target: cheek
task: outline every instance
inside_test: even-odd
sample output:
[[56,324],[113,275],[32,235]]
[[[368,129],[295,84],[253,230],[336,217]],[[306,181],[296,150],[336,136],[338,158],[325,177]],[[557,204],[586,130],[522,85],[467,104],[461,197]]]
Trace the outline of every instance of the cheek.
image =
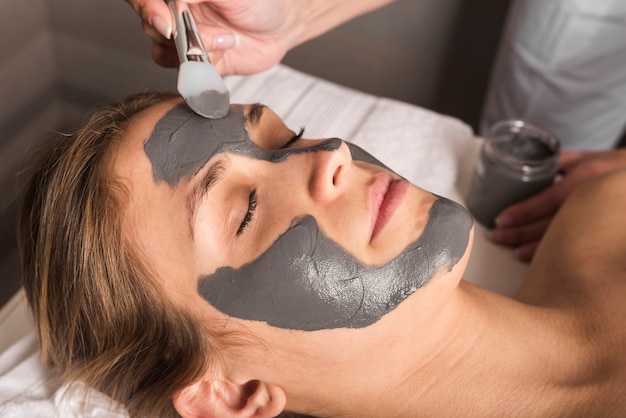
[[[196,276],[212,273],[218,267],[222,265],[227,265],[227,261],[232,251],[232,241],[224,240],[220,233],[224,228],[224,222],[220,222],[216,216],[212,216],[210,211],[201,209],[196,214],[193,224],[194,237],[193,241],[194,269]],[[234,222],[233,218],[225,221],[227,223]],[[230,217],[235,217],[232,213]]]

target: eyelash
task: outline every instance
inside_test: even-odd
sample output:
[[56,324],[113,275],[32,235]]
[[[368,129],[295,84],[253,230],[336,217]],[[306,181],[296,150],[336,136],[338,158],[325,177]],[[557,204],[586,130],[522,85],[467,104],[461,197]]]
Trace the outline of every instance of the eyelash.
[[256,190],[254,190],[250,193],[249,198],[248,209],[246,214],[243,219],[236,233],[237,236],[240,236],[245,230],[247,226],[253,218],[255,211],[257,207],[258,200]]
[[[237,236],[240,236],[244,232],[246,228],[253,218],[258,204],[258,199],[257,195],[256,190],[253,190],[249,196],[248,210],[241,223],[236,233]],[[295,135],[285,144],[283,148],[285,148],[292,144],[298,140],[303,136],[305,129],[306,128],[302,127],[299,132]]]
[[282,148],[286,148],[297,141],[298,140],[303,136],[305,129],[304,127],[301,127],[299,132],[288,141]]

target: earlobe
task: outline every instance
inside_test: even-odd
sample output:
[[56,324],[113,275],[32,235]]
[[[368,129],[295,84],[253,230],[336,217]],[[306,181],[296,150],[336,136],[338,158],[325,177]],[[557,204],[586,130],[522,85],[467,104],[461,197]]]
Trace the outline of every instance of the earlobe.
[[244,384],[240,384],[219,380],[208,381],[200,380],[180,391],[174,398],[174,405],[178,413],[185,418],[268,418],[277,416],[285,409],[286,397],[282,388],[277,385],[256,380],[249,381]]

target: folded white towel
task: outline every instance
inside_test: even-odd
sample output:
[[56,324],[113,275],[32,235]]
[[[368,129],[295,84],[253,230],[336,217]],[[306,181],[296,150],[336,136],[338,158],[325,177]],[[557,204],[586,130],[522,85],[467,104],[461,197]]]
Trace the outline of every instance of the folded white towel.
[[74,382],[76,383],[63,385],[56,393],[53,398],[52,402],[58,417],[67,418],[125,418],[129,416],[123,407],[105,395],[88,387],[80,382]]
[[0,355],[0,368],[1,372],[0,379],[0,417],[38,417],[47,418],[56,416],[56,409],[51,399],[58,387],[58,383],[54,375],[45,369],[40,360],[36,339],[33,332],[20,340]]
[[472,144],[473,134],[471,128],[457,119],[441,115],[425,109],[388,99],[379,98],[371,113],[352,138],[353,142],[365,149],[393,170],[415,184],[433,193],[448,197],[454,186],[459,172],[460,162]]
[[0,417],[5,418],[40,418],[49,418],[53,417],[68,418],[124,418],[128,416],[123,408],[101,393],[88,388],[81,382],[60,386],[56,376],[44,367],[41,361],[34,332],[31,332],[0,355]]

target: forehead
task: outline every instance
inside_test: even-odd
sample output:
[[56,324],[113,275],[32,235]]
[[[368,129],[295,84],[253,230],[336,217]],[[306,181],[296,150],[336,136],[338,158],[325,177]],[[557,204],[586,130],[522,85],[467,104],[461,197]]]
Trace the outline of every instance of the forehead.
[[133,116],[129,121],[127,129],[121,136],[117,149],[114,153],[114,169],[115,173],[126,178],[133,178],[129,174],[133,173],[136,174],[137,170],[147,165],[149,167],[150,163],[145,154],[143,147],[145,142],[149,137],[158,121],[170,110],[183,101],[179,99],[173,99],[153,106]]
[[225,117],[218,119],[208,119],[197,115],[185,105],[181,104],[172,108],[157,123],[144,146],[145,152],[152,164],[156,182],[164,180],[171,186],[175,186],[180,180],[193,174],[206,164],[212,157],[221,152],[230,144],[246,143],[248,136],[245,126],[246,120],[241,106],[233,106],[230,111]]
[[182,180],[197,172],[209,159],[222,152],[231,152],[245,155],[249,157],[267,159],[268,156],[258,152],[258,146],[271,149],[276,148],[283,142],[290,131],[281,119],[269,109],[260,104],[246,105],[232,105],[228,115],[219,119],[207,119],[196,114],[177,98],[156,106],[141,113],[132,119],[126,132],[123,136],[119,154],[120,165],[132,165],[132,161],[121,162],[125,160],[143,160],[146,155],[151,164],[156,182],[164,181],[173,188]]
[[[291,132],[278,116],[261,104],[249,105],[231,105],[231,110],[226,117],[214,120],[198,116],[179,99],[173,99],[154,106],[134,116],[129,123],[114,154],[114,173],[134,183],[144,183],[150,179],[156,185],[166,185],[173,189],[188,180],[213,157],[223,152],[232,152],[258,158],[266,158],[268,155],[259,155],[256,142],[265,142],[263,146],[273,146],[272,141],[263,141],[258,138],[270,137],[279,142],[285,137],[285,132]],[[253,136],[257,139],[251,140],[248,129],[253,128]],[[261,124],[261,113],[265,116]]]

